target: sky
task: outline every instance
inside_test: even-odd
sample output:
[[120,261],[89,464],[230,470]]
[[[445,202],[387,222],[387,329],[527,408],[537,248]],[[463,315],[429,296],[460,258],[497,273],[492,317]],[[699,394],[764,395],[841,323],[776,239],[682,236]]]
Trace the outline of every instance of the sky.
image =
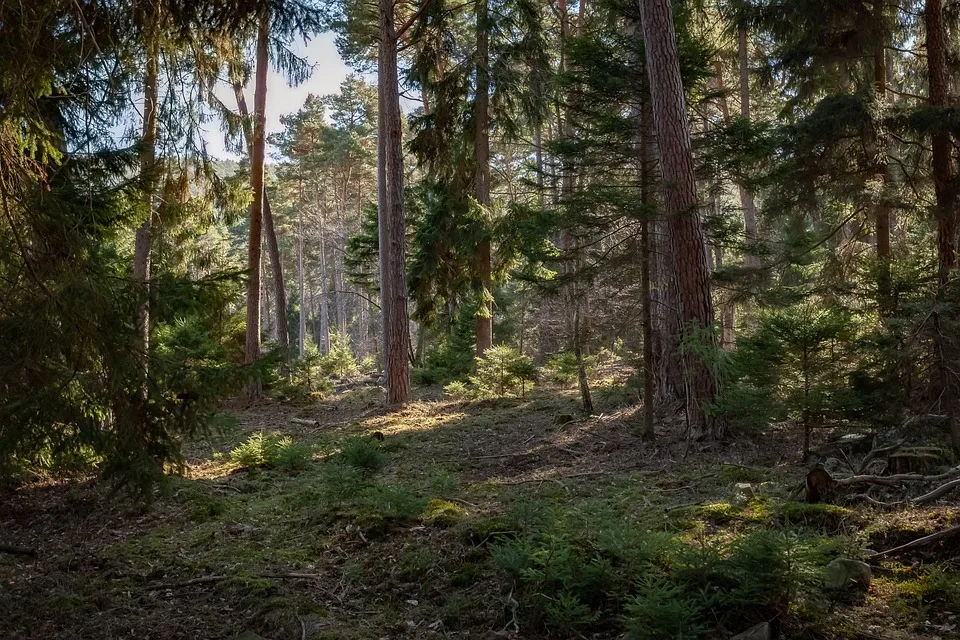
[[[338,93],[340,84],[352,70],[341,59],[336,48],[333,34],[326,33],[305,44],[299,43],[294,47],[294,51],[308,60],[314,68],[312,76],[304,83],[296,87],[290,87],[282,75],[271,70],[268,78],[266,112],[268,136],[283,130],[280,121],[281,116],[297,112],[301,107],[309,94],[320,95]],[[209,154],[215,158],[228,159],[239,159],[236,155],[229,153],[224,146],[223,134],[216,124],[211,123],[206,129],[205,138]],[[224,83],[218,94],[225,104],[231,105],[235,103],[232,90]],[[251,79],[245,90],[247,102],[252,110],[253,104],[253,80]]]

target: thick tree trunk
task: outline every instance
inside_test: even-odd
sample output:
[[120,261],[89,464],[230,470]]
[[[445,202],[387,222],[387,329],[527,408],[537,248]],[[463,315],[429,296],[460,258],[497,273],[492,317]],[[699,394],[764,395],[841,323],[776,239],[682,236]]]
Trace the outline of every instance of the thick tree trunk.
[[[489,27],[488,0],[476,0],[476,8],[477,50],[476,54],[477,80],[474,114],[475,129],[474,134],[474,179],[475,197],[479,205],[489,211],[491,203],[490,143],[489,136],[489,94],[490,86],[489,63]],[[481,290],[481,304],[476,316],[475,326],[476,334],[476,356],[481,357],[493,345],[492,324],[492,266],[491,243],[486,231],[476,250],[476,258]]]
[[[938,275],[937,301],[940,305],[945,302],[950,274],[957,266],[958,195],[953,185],[954,175],[950,134],[946,129],[932,135],[932,169],[936,200]],[[949,310],[945,313],[937,312],[934,316],[934,341],[940,378],[936,395],[942,399],[950,428],[952,445],[956,453],[960,453],[960,406],[960,382],[955,364],[960,358],[960,347],[954,326],[958,319],[956,312]],[[927,34],[927,56],[930,105],[937,108],[947,107],[949,103],[949,79],[947,67],[947,39],[944,22],[942,0],[926,0],[924,18]]]
[[[137,305],[135,322],[139,341],[138,349],[141,357],[145,380],[148,373],[150,334],[150,297],[149,282],[151,275],[151,241],[154,212],[154,192],[156,164],[155,145],[157,130],[158,72],[158,47],[152,42],[148,42],[144,86],[144,116],[139,163],[147,216],[135,234],[134,260],[132,271],[133,280],[139,289],[139,300]],[[144,383],[143,392],[145,397],[148,388]]]
[[651,278],[651,247],[650,236],[652,204],[651,191],[651,176],[654,166],[651,131],[652,127],[649,98],[644,96],[640,112],[640,147],[639,151],[640,171],[640,191],[641,203],[644,213],[640,229],[641,289],[641,313],[643,348],[643,423],[641,435],[645,440],[653,440],[655,436],[654,415],[654,396],[655,392],[654,369],[654,347]]
[[[886,89],[886,39],[882,38],[877,44],[874,54],[874,83],[876,107],[876,123],[870,132],[867,147],[868,153],[872,155],[875,166],[875,172],[882,181],[881,193],[874,207],[877,261],[878,305],[881,316],[885,317],[894,312],[892,298],[890,265],[891,257],[890,224],[891,208],[888,199],[887,192],[890,176],[887,158],[887,136],[882,124],[882,119],[886,113],[887,102]],[[885,0],[874,0],[874,17],[876,25],[881,28],[885,21]]]
[[[670,0],[640,0],[640,9],[655,125],[660,150],[661,170],[664,187],[665,210],[679,293],[682,336],[689,340],[702,340],[701,332],[711,332],[714,318],[709,279],[704,252],[704,238],[699,219],[694,164]],[[723,436],[722,424],[708,414],[706,405],[714,401],[716,384],[709,365],[689,348],[684,356],[688,437],[698,439]]]
[[[938,234],[938,273],[941,284],[945,283],[949,273],[957,264],[957,227],[956,194],[950,184],[953,173],[950,134],[946,129],[932,135],[932,168],[937,206],[936,211]],[[930,101],[931,106],[943,108],[949,105],[949,80],[947,68],[947,41],[944,23],[942,0],[926,0],[924,16],[927,33],[927,55]]]
[[[247,292],[245,364],[252,365],[259,359],[261,346],[260,325],[260,272],[262,233],[262,222],[264,210],[265,144],[265,115],[268,61],[269,15],[264,15],[259,26],[257,45],[257,54],[255,80],[254,114],[255,118],[251,158],[251,185],[253,193],[253,204],[250,211],[250,226],[248,252],[248,266],[249,278]],[[248,393],[252,399],[258,398],[261,392],[261,382],[257,379],[251,382]]]
[[[283,275],[281,258],[269,199],[264,186],[263,203],[263,230],[266,236],[269,256],[274,281],[276,320],[276,338],[281,347],[281,356],[284,360],[288,357],[289,349],[289,335],[286,319],[287,305],[285,284]],[[242,86],[235,82],[233,86],[240,116],[242,120],[245,139],[247,144],[248,154],[252,162],[253,154],[253,133],[247,105]]]
[[397,48],[398,42],[394,20],[394,4],[392,0],[379,0],[379,15],[378,93],[380,131],[378,169],[380,276],[386,392],[386,407],[391,409],[400,407],[410,401],[410,377],[409,362],[410,342],[407,303],[405,253],[405,221],[404,217],[402,143],[397,62]]

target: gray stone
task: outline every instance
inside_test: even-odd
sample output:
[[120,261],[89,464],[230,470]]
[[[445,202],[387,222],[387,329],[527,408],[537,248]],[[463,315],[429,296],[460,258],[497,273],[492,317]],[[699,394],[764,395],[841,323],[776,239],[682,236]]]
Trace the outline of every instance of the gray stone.
[[867,563],[857,560],[845,558],[836,558],[826,566],[824,577],[824,585],[827,590],[834,591],[868,591],[872,580],[872,572],[870,567]]
[[732,637],[730,640],[771,640],[772,636],[772,630],[769,622],[763,622],[754,626],[747,630]]
[[749,483],[734,483],[731,500],[731,504],[735,506],[744,506],[752,499],[756,496],[756,491],[753,485]]

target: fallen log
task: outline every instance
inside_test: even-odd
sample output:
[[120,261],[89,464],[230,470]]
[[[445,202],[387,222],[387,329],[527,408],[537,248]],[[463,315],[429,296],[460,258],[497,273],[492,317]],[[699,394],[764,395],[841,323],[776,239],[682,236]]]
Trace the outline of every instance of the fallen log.
[[922,537],[900,546],[873,554],[868,559],[872,561],[884,559],[908,551],[929,545],[939,540],[947,538],[960,532],[960,524],[950,528]]
[[299,418],[291,418],[290,422],[297,424],[316,427],[320,425],[319,420],[314,420]]

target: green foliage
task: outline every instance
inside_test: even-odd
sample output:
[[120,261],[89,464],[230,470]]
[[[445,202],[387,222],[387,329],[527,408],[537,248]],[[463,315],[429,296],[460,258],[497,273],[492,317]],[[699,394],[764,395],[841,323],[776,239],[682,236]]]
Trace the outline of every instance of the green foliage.
[[282,437],[276,434],[266,434],[259,432],[250,436],[239,446],[230,451],[231,460],[243,467],[252,470],[265,467],[291,471],[297,471],[306,468],[312,459],[313,452],[311,447],[298,444],[289,437]]
[[388,464],[388,456],[381,449],[377,441],[367,437],[353,437],[346,440],[340,447],[339,458],[344,464],[366,472],[376,472],[381,470]]
[[544,377],[548,380],[563,387],[567,387],[575,382],[578,376],[578,366],[575,354],[570,351],[554,354],[548,359],[543,368]]
[[641,522],[629,522],[605,507],[595,509],[588,506],[557,514],[543,504],[529,502],[516,514],[528,522],[520,536],[502,538],[490,549],[493,562],[514,580],[522,621],[563,632],[587,627],[619,616],[630,638],[703,638],[719,627],[730,629],[789,614],[793,606],[818,596],[820,568],[837,550],[815,537],[800,537],[793,534],[762,531],[725,541],[693,543],[666,533],[651,531]]
[[459,401],[466,401],[474,399],[477,395],[475,391],[470,388],[467,384],[461,381],[453,381],[444,386],[444,393],[453,399]]
[[743,426],[762,426],[788,417],[808,425],[822,424],[827,419],[841,417],[852,405],[847,376],[851,370],[851,340],[856,330],[850,313],[830,306],[824,301],[808,300],[796,305],[764,313],[755,331],[738,339],[738,349],[731,355],[729,365],[730,376],[729,387],[717,400],[717,410],[726,419]]
[[507,346],[496,346],[487,350],[482,358],[476,358],[476,373],[470,376],[470,381],[478,388],[480,395],[489,395],[501,397],[508,395],[523,395],[532,388],[534,382],[537,378],[538,372],[530,358],[518,352],[515,348]]

